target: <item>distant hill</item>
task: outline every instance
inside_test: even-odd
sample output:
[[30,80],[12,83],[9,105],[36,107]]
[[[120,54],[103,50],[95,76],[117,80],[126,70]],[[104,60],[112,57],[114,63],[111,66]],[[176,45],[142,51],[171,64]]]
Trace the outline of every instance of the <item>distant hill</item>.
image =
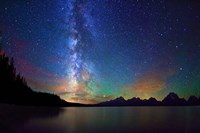
[[80,106],[80,104],[70,103],[67,102],[63,100],[58,96],[57,95],[40,92],[36,92],[31,89],[27,84],[25,78],[20,75],[21,74],[16,74],[16,70],[14,66],[14,62],[13,58],[10,58],[5,55],[0,48],[0,103],[18,104],[22,105],[26,105],[45,106]]
[[178,105],[186,105],[189,103],[183,98],[178,98],[180,97],[176,94],[172,92],[168,94],[162,101],[162,105],[170,106],[171,105],[175,105],[173,106]]
[[199,105],[200,101],[200,96],[199,99],[195,96],[190,96],[188,100],[188,103],[192,105]]
[[189,99],[187,101],[183,98],[178,98],[180,97],[176,94],[172,92],[168,94],[162,101],[158,101],[154,98],[150,98],[148,99],[142,100],[139,98],[134,97],[130,99],[126,100],[122,97],[117,98],[113,100],[103,102],[98,104],[98,106],[181,106],[196,105],[200,105],[200,97],[198,98],[194,96],[189,97]]

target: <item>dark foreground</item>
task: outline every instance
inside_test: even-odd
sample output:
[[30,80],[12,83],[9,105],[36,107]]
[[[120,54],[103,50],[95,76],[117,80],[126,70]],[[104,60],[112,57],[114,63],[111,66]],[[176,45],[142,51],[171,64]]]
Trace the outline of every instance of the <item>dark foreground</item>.
[[70,132],[74,133],[89,132],[100,132],[98,133],[107,132],[135,132],[160,133],[158,132],[167,133],[200,133],[200,128],[199,124],[200,122],[200,107],[196,106],[190,107],[161,107],[163,106],[157,107],[68,107],[64,108],[46,107],[27,107],[11,105],[4,105],[0,104],[0,132],[3,133],[66,133]]

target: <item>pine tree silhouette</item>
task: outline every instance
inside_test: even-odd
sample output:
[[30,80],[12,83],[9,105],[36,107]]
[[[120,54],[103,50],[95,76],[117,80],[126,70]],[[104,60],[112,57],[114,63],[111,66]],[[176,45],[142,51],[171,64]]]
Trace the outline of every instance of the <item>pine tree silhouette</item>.
[[35,92],[28,86],[26,81],[24,77],[19,74],[16,73],[16,69],[14,66],[14,59],[7,56],[6,55],[3,51],[1,47],[2,46],[2,42],[0,42],[1,43],[0,46],[0,102],[3,103],[19,104],[26,105],[38,105],[57,106],[62,106],[71,105],[63,100],[58,96],[57,95],[40,92]]

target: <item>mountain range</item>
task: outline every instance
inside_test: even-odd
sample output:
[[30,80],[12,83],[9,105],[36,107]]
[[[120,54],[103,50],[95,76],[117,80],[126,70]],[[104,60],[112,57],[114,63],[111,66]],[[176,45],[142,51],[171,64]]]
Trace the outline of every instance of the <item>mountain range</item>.
[[150,97],[152,98],[142,100],[142,99],[134,97],[130,99],[126,100],[122,97],[119,97],[113,100],[103,102],[98,104],[98,106],[181,106],[196,105],[200,105],[200,97],[198,98],[195,96],[190,96],[188,100],[183,99],[185,98],[180,98],[176,93],[172,92],[171,92],[161,101],[159,101],[154,98]]

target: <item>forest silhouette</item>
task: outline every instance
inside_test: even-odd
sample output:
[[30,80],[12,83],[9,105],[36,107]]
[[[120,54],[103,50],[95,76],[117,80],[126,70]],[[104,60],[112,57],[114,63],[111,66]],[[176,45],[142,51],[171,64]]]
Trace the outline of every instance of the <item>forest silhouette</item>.
[[28,86],[26,81],[25,78],[18,73],[17,74],[16,69],[14,66],[14,60],[13,58],[9,58],[2,49],[2,42],[0,42],[0,88],[0,103],[16,104],[25,105],[47,106],[72,106],[77,105],[79,104],[69,103],[64,100],[63,100],[58,96],[54,94],[52,94],[41,92],[36,92],[34,91]]

